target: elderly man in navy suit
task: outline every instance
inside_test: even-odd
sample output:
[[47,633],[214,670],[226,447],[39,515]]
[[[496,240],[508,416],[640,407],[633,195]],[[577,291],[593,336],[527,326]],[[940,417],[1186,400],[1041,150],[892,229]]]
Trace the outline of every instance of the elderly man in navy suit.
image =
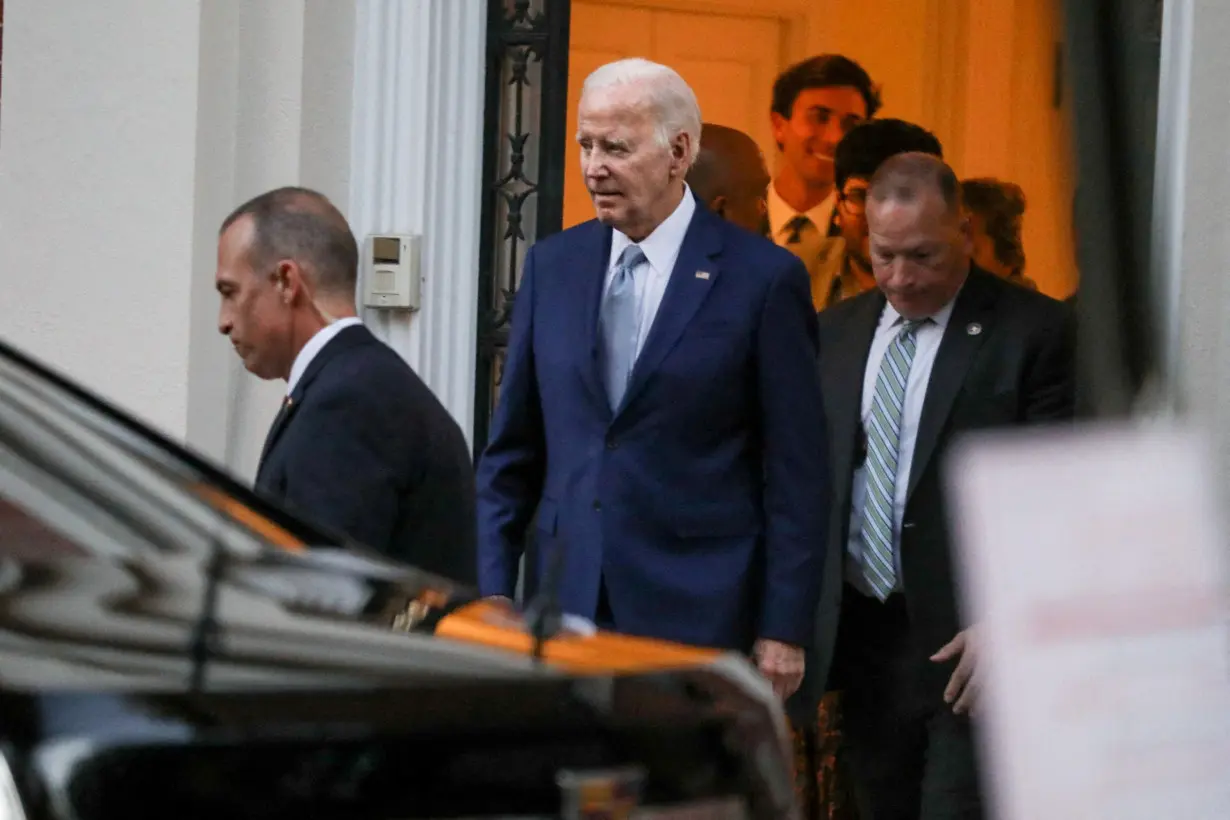
[[228,337],[248,370],[261,378],[287,380],[284,403],[269,432],[256,479],[257,489],[301,514],[386,555],[468,584],[474,581],[475,502],[473,465],[462,431],[431,391],[400,357],[365,328],[356,315],[357,244],[342,214],[321,194],[302,188],[281,188],[261,195],[238,207],[221,225],[215,281],[220,298],[219,330]]
[[796,257],[760,236],[730,224],[699,204],[684,180],[699,148],[701,117],[694,93],[673,69],[633,58],[602,66],[587,78],[582,92],[577,140],[597,219],[536,243],[528,252],[516,301],[500,401],[478,473],[480,590],[487,596],[512,596],[526,530],[535,511],[543,577],[554,566],[561,608],[617,631],[750,653],[782,697],[797,689],[811,636],[823,570],[829,481],[817,356],[817,327],[806,270]]

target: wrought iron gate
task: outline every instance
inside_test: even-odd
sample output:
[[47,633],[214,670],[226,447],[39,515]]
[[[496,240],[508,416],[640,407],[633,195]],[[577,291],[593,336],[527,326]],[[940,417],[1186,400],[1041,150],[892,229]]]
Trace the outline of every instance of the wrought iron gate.
[[489,0],[486,69],[482,231],[479,274],[477,367],[474,440],[476,458],[487,442],[491,415],[497,399],[510,326],[511,313],[526,248],[537,239],[562,229],[565,142],[566,138],[570,0]]

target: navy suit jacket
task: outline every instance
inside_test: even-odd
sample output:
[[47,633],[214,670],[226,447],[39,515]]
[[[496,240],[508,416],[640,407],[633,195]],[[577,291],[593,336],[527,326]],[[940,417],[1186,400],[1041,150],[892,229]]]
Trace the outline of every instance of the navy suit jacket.
[[257,489],[303,516],[395,559],[467,584],[475,581],[474,473],[469,448],[457,423],[407,363],[362,325],[344,328],[313,358],[268,434],[256,481]]
[[829,487],[823,407],[817,364],[817,324],[805,269],[796,257],[767,240],[732,225],[698,204],[651,330],[636,362],[622,405],[612,413],[600,373],[597,320],[613,231],[594,220],[538,242],[528,252],[515,302],[508,353],[490,440],[478,469],[479,583],[482,594],[512,596],[526,529],[536,508],[539,586],[557,560],[563,611],[594,618],[601,584],[605,584],[617,631],[701,645],[747,650],[759,636],[804,646],[810,642],[822,573]]

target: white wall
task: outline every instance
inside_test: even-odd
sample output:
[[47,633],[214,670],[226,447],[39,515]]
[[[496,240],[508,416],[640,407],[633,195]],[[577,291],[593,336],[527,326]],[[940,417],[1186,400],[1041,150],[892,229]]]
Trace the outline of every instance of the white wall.
[[5,11],[3,116],[0,125],[0,335],[131,408],[169,432],[183,436],[188,414],[188,344],[196,174],[195,170],[200,2],[7,0]]
[[1168,0],[1165,9],[1159,108],[1158,167],[1155,201],[1157,260],[1167,300],[1167,353],[1183,408],[1208,434],[1215,449],[1222,498],[1230,503],[1230,322],[1230,229],[1230,165],[1225,138],[1230,132],[1230,96],[1226,91],[1226,78],[1230,76],[1230,4],[1220,0]]
[[[216,297],[212,285],[217,225],[234,206],[258,192],[287,183],[320,188],[344,209],[348,198],[355,6],[332,0],[9,0],[5,5],[4,114],[0,121],[0,335],[163,429],[250,476],[282,386],[257,382],[242,372],[216,325]],[[236,413],[231,437],[228,412]]]

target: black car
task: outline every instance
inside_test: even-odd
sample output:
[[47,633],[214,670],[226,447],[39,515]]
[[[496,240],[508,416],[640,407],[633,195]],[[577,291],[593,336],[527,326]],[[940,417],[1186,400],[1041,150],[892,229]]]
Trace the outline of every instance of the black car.
[[379,557],[272,505],[209,463],[6,345],[0,349],[0,820],[55,818],[241,818],[684,817],[791,817],[796,813],[784,721],[770,689],[743,658],[607,634],[568,633],[542,643],[531,640],[519,619],[476,599],[473,591]]

